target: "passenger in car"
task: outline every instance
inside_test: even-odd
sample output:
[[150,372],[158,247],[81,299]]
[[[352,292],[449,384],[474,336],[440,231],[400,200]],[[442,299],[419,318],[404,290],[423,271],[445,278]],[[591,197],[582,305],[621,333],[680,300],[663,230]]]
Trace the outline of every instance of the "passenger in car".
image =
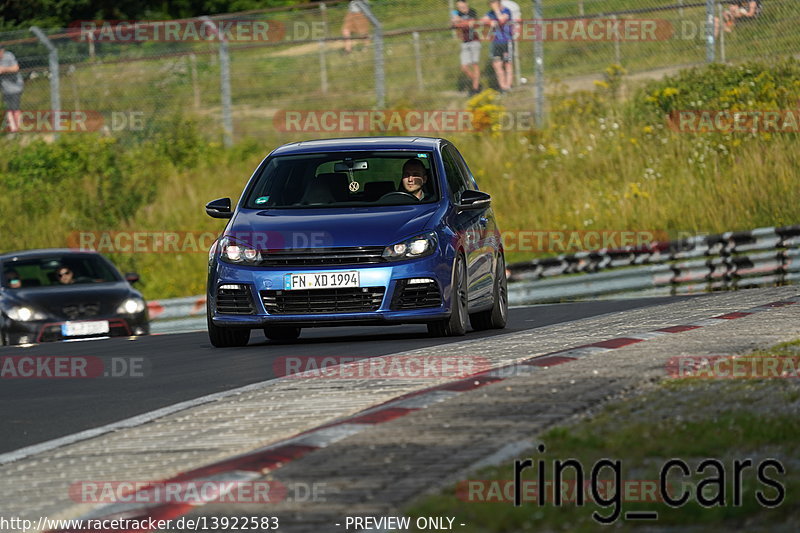
[[4,275],[7,288],[20,288],[22,285],[22,283],[18,273],[15,270],[11,269],[5,272]]

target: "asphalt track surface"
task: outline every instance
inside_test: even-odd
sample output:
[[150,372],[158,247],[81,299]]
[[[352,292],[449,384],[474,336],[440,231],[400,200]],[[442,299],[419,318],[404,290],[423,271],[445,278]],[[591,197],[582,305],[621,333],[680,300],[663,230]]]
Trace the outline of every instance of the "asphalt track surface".
[[249,346],[244,348],[216,349],[210,345],[205,331],[179,334],[146,336],[133,339],[108,339],[85,342],[55,343],[26,347],[0,347],[0,356],[86,356],[102,359],[108,369],[116,357],[117,368],[122,368],[122,362],[141,361],[145,377],[115,377],[83,379],[0,379],[0,415],[4,429],[0,442],[0,454],[104,425],[184,401],[276,378],[272,365],[278,356],[379,356],[470,339],[479,339],[620,311],[658,305],[675,301],[678,297],[598,301],[536,306],[511,309],[507,329],[476,333],[468,332],[467,337],[445,338],[429,338],[425,326],[351,327],[304,329],[297,342],[278,343],[267,340],[260,331],[253,331]]

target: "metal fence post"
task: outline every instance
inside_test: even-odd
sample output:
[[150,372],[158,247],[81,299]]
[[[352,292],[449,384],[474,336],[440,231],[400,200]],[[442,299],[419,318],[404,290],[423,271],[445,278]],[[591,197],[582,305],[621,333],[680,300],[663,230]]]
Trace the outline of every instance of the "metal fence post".
[[328,77],[327,72],[326,49],[326,44],[324,40],[319,40],[319,50],[320,72],[321,91],[323,95],[328,94]]
[[715,38],[714,34],[715,26],[715,16],[714,12],[715,0],[706,0],[706,61],[709,63],[713,63],[715,59]]
[[612,15],[613,24],[615,29],[614,32],[614,44],[615,60],[615,64],[622,66],[621,58],[620,39],[618,21],[617,15]]
[[95,49],[94,32],[89,32],[88,35],[88,46],[89,56],[91,60],[94,60],[96,54]]
[[373,26],[374,30],[374,53],[375,75],[376,108],[385,108],[385,76],[383,52],[383,32],[381,23],[372,12],[368,5],[359,0],[354,0],[354,3],[358,6],[368,19]]
[[421,91],[424,90],[424,83],[422,71],[421,55],[420,44],[420,40],[419,33],[415,30],[412,34],[415,57],[416,73],[418,89]]
[[720,62],[725,63],[726,61],[725,40],[724,33],[725,35],[724,26],[724,7],[722,4],[718,4],[718,18],[720,27],[719,36]]
[[[536,34],[534,41],[534,56],[536,84],[535,113],[535,120],[536,126],[540,129],[544,127],[544,49],[543,44],[545,32],[541,31]],[[534,0],[534,18],[537,24],[542,25],[543,30],[543,17],[542,0]]]
[[199,110],[201,102],[197,66],[197,61],[196,54],[192,53],[189,56],[190,63],[190,67],[193,91],[193,101],[195,110]]
[[228,44],[227,40],[223,34],[219,32],[217,26],[208,16],[199,17],[218,37],[220,41],[219,53],[220,65],[220,72],[221,100],[223,124],[223,142],[226,147],[231,147],[233,143],[232,104],[230,81],[230,68]]
[[321,19],[322,19],[324,29],[323,38],[328,38],[328,29],[327,10],[327,6],[323,1],[319,6]]
[[61,110],[60,93],[60,82],[59,67],[58,50],[38,26],[33,26],[29,29],[49,51],[48,55],[50,76],[51,110],[53,117],[53,126],[54,135],[57,139],[60,126],[60,120],[58,120],[57,115]]

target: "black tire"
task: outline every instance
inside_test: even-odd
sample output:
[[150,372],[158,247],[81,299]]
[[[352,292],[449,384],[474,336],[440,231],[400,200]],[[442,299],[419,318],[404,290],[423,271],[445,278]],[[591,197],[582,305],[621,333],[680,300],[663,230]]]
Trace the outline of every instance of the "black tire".
[[508,305],[507,279],[506,275],[504,257],[501,255],[498,259],[496,268],[493,301],[492,308],[476,313],[470,314],[470,324],[474,330],[504,329],[507,323]]
[[450,318],[430,323],[427,325],[429,334],[434,337],[462,336],[466,334],[468,318],[468,293],[467,282],[466,263],[463,255],[460,252],[456,257],[454,267],[453,282],[451,288],[451,299],[453,302],[453,307]]
[[269,326],[264,328],[264,334],[268,339],[276,341],[291,341],[296,340],[299,336],[301,331],[301,327],[285,326]]
[[220,327],[213,324],[210,315],[207,314],[207,320],[209,340],[213,346],[218,348],[231,347],[242,347],[248,344],[250,336],[250,329]]

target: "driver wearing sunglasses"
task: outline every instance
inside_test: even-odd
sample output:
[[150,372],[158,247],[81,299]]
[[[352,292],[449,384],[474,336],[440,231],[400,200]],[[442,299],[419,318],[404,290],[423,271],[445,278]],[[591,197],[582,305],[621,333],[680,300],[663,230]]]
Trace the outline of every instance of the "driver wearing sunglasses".
[[74,274],[70,268],[66,267],[60,267],[56,272],[57,279],[60,284],[65,285],[74,283]]

